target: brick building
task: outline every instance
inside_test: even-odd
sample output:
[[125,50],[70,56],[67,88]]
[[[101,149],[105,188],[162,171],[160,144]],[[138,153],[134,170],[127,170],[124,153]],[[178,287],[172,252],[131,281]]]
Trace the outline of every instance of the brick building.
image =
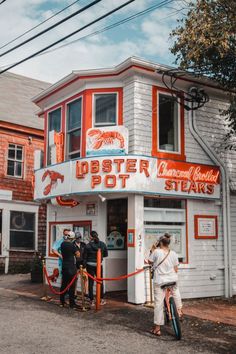
[[23,272],[29,270],[29,264],[36,250],[43,253],[45,252],[45,236],[46,220],[45,205],[42,203],[37,203],[33,201],[33,186],[34,150],[43,150],[44,143],[43,122],[39,119],[35,119],[35,112],[37,108],[31,101],[31,97],[48,87],[48,83],[43,82],[11,73],[7,73],[1,76],[0,83],[0,272]]

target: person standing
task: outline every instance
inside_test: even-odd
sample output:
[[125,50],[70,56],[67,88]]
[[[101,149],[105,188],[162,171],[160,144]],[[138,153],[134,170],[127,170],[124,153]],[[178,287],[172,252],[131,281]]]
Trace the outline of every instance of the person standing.
[[167,232],[164,235],[160,237],[157,247],[152,249],[148,261],[151,264],[153,264],[154,274],[154,327],[150,332],[158,336],[162,335],[161,334],[161,326],[164,325],[164,306],[165,290],[160,287],[163,285],[171,282],[175,282],[176,284],[173,288],[173,295],[176,306],[181,318],[182,314],[182,303],[178,285],[178,274],[177,274],[179,262],[178,259],[177,254],[169,248],[171,236]]
[[[75,233],[75,238],[74,242],[73,242],[75,246],[77,251],[79,252],[79,256],[76,257],[76,264],[77,270],[80,270],[80,266],[82,266],[84,270],[85,268],[86,270],[86,245],[82,240],[82,236],[80,232],[79,231]],[[89,296],[87,295],[88,291],[88,282],[87,277],[84,273],[83,278],[84,286],[85,296]],[[77,279],[75,287],[75,298],[77,295],[77,285],[78,279]]]
[[[75,236],[74,232],[70,231],[67,235],[65,239],[62,243],[61,245],[62,265],[62,282],[60,290],[62,292],[70,283],[76,274],[77,273],[76,262],[75,258],[78,253],[75,246],[72,241],[74,240]],[[72,285],[70,287],[68,291],[69,295],[69,304],[70,308],[78,308],[78,307],[75,302],[74,296],[75,290],[75,280]],[[64,307],[65,303],[65,293],[64,293],[60,295],[60,302],[62,307]]]
[[60,239],[56,240],[53,244],[52,250],[53,254],[55,254],[58,258],[58,263],[59,273],[61,276],[62,270],[62,260],[61,249],[61,245],[67,236],[70,231],[70,229],[65,228],[63,231],[63,235]]
[[[95,231],[91,231],[90,236],[90,241],[86,246],[86,265],[87,271],[92,277],[96,276],[97,264],[97,255],[98,249],[101,249],[101,253],[102,259],[103,261],[103,258],[108,257],[108,251],[105,243],[99,240],[98,233]],[[89,277],[89,296],[91,303],[92,307],[93,306],[95,305],[93,292],[94,280]],[[102,281],[101,288],[101,305],[105,305],[106,303],[104,299],[103,298],[104,294],[103,283]],[[101,267],[101,277],[103,277],[103,267]]]

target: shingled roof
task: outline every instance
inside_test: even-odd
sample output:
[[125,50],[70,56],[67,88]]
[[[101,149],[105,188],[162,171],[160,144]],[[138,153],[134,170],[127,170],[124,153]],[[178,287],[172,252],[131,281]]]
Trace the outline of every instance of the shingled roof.
[[51,85],[50,83],[45,82],[8,72],[1,75],[0,78],[0,121],[3,121],[25,126],[39,129],[43,129],[43,120],[38,118],[38,116],[34,113],[38,111],[38,107],[32,102],[32,98]]

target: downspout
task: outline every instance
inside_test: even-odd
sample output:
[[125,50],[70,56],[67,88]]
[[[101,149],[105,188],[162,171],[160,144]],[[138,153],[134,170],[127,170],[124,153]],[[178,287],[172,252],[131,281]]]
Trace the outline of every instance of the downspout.
[[223,208],[222,212],[223,216],[223,231],[224,253],[224,265],[225,287],[225,297],[232,297],[232,264],[230,248],[231,244],[230,214],[230,202],[229,181],[227,168],[221,160],[217,155],[211,148],[207,142],[203,139],[198,129],[196,122],[196,118],[195,111],[191,110],[189,116],[189,128],[191,133],[194,138],[199,144],[215,164],[220,166],[221,175],[222,179],[222,190]]

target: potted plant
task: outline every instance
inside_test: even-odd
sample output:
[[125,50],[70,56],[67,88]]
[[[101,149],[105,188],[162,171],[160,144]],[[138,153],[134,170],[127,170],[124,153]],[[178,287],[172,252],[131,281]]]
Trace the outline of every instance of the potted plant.
[[31,264],[31,282],[38,283],[42,283],[43,281],[43,265],[42,261],[43,259],[42,255],[38,252],[35,252],[34,257]]

